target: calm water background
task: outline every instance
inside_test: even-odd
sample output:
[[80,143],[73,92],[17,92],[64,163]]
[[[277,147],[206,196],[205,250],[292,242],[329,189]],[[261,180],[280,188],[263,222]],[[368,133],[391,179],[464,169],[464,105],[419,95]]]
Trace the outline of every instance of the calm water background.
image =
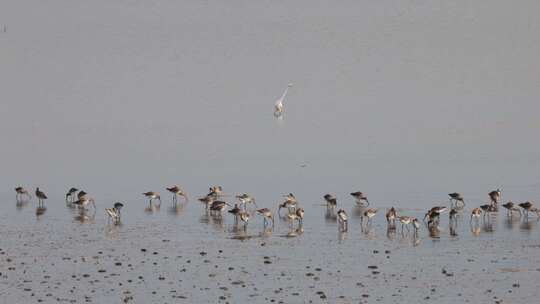
[[[353,216],[349,236],[338,235],[335,222],[324,219],[321,195],[334,192],[351,216],[355,213],[348,192],[364,190],[375,207],[398,206],[412,215],[422,216],[420,209],[447,202],[447,192],[459,191],[467,198],[468,208],[486,202],[488,191],[501,187],[504,200],[540,200],[539,98],[540,94],[540,2],[398,1],[96,1],[0,1],[0,6],[0,200],[8,207],[0,208],[3,236],[2,248],[12,257],[24,253],[26,265],[52,254],[39,268],[18,265],[17,273],[1,281],[7,300],[36,299],[21,290],[23,280],[41,277],[43,272],[54,273],[50,282],[97,269],[75,268],[63,258],[97,254],[100,249],[108,254],[108,263],[127,260],[141,267],[136,271],[122,269],[119,280],[124,282],[137,272],[152,277],[157,270],[139,263],[150,262],[148,256],[139,256],[139,246],[162,252],[172,261],[159,264],[157,272],[184,280],[172,259],[181,249],[190,260],[204,250],[214,254],[222,248],[231,265],[253,267],[257,272],[245,276],[257,284],[268,286],[259,293],[267,297],[284,284],[260,276],[263,254],[281,260],[268,276],[275,279],[285,267],[291,278],[305,277],[306,266],[343,270],[342,275],[329,274],[320,281],[334,303],[341,294],[358,302],[357,277],[371,262],[381,266],[383,273],[419,277],[419,285],[385,276],[366,283],[372,291],[388,296],[387,284],[393,288],[442,286],[441,302],[456,302],[456,289],[472,301],[493,301],[492,294],[476,292],[492,288],[502,294],[517,280],[523,288],[508,300],[518,304],[537,295],[537,223],[508,223],[500,215],[493,232],[485,228],[479,237],[470,233],[466,218],[461,220],[457,239],[444,230],[441,239],[430,239],[423,230],[421,246],[414,247],[409,238],[387,239],[382,219],[376,219],[373,235],[359,233],[359,220]],[[260,219],[247,230],[257,241],[234,242],[230,218],[222,225],[208,218],[194,200],[181,213],[171,212],[166,194],[160,213],[145,214],[146,200],[139,194],[144,191],[161,191],[173,184],[181,184],[192,197],[204,194],[210,185],[221,184],[227,193],[251,192],[261,206],[275,207],[282,194],[293,191],[307,209],[305,231],[301,238],[279,238],[287,233],[287,223],[280,223],[266,250],[260,248]],[[64,193],[71,186],[81,187],[97,199],[98,214],[89,225],[79,225],[64,204]],[[49,196],[47,213],[36,220],[34,203],[19,209],[14,205],[14,186],[41,187]],[[102,209],[116,201],[125,202],[124,227],[106,227]],[[167,287],[155,276],[136,295],[136,301],[157,299],[149,291],[157,288],[159,297],[167,295]],[[273,104],[289,82],[295,83],[286,100],[284,120],[273,118]],[[198,286],[220,286],[205,275],[213,269],[187,270]],[[185,293],[189,301],[214,302],[221,293],[213,291]],[[398,264],[389,264],[384,256],[371,255],[372,248],[396,250]],[[438,276],[449,264],[458,273],[453,284]],[[233,300],[263,302],[262,298],[251,299],[247,292],[235,291]],[[98,302],[119,298],[120,292],[95,293]],[[396,300],[422,300],[424,295],[411,291]],[[314,287],[302,280],[291,284],[302,293]],[[506,267],[528,271],[501,275],[498,269]],[[45,293],[51,290],[34,282],[23,283]],[[471,280],[488,283],[469,286]],[[309,261],[300,258],[313,253]],[[196,267],[206,267],[200,259]]]

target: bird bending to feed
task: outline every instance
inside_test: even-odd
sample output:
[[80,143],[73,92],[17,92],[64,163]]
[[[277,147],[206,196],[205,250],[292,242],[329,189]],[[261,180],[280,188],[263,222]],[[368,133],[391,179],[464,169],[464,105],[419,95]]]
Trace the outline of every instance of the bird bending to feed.
[[438,222],[440,218],[440,214],[446,211],[447,209],[447,207],[443,206],[436,206],[432,208],[425,214],[423,221],[424,220],[425,221],[427,217],[428,221],[428,225],[430,225],[434,223],[438,223]]
[[369,202],[367,197],[362,193],[364,192],[356,191],[358,192],[353,192],[349,194],[354,197],[357,203],[357,204],[362,206],[364,205],[363,202],[364,200],[367,204],[366,207],[369,206]]
[[238,216],[242,210],[239,208],[238,204],[235,204],[233,208],[230,210],[228,210],[228,213],[230,213],[234,216],[235,222],[235,224],[238,220]]
[[450,212],[449,213],[449,218],[450,222],[457,222],[458,212],[459,211],[455,208],[451,208]]
[[248,212],[245,211],[241,211],[239,214],[240,221],[241,220],[244,224],[244,228],[246,228],[248,224],[250,216]]
[[105,210],[106,214],[110,217],[107,219],[111,220],[112,218],[113,223],[116,224],[120,223],[121,211],[122,206],[123,208],[123,204],[119,202],[116,202],[113,206],[113,208],[106,208]]
[[342,209],[341,209],[337,211],[337,216],[339,223],[339,228],[343,231],[347,231],[348,229],[348,217],[346,212]]
[[231,206],[229,204],[223,201],[213,201],[211,205],[210,206],[210,211],[215,213],[216,212],[220,214],[221,216],[221,212],[226,209],[227,206]]
[[15,188],[16,194],[16,200],[18,200],[22,199],[22,196],[25,195],[30,200],[32,197],[28,191],[24,188],[20,186]]
[[[456,192],[448,194],[450,197],[451,205],[452,207],[452,201],[453,201],[456,208],[463,208],[465,205],[464,200],[461,194]],[[458,202],[461,202],[461,205],[459,206],[458,207]]]
[[386,217],[388,225],[395,225],[395,221],[397,217],[397,212],[395,208],[393,207],[392,207],[387,211],[386,216]]
[[209,208],[211,205],[216,199],[213,195],[207,195],[203,197],[198,199],[201,203],[205,204],[206,209],[210,209]]
[[77,188],[71,187],[66,194],[65,198],[67,203],[73,203],[73,202],[75,198],[75,194],[78,190]]
[[490,204],[483,204],[485,205],[481,205],[479,208],[483,211],[484,217],[487,216],[488,216],[488,220],[489,218],[488,214],[489,215],[494,212],[497,212],[497,208]]
[[43,206],[44,204],[44,200],[48,199],[47,198],[46,194],[42,191],[38,188],[36,188],[35,194],[38,199],[38,204],[39,206]]
[[331,194],[327,194],[322,198],[324,198],[327,204],[327,208],[328,207],[334,208],[337,204],[337,200],[335,196]]
[[296,198],[295,197],[292,193],[287,194],[289,195],[285,195],[283,196],[287,199],[282,203],[280,204],[278,210],[278,214],[280,214],[280,210],[283,208],[287,208],[289,212],[290,213],[294,212],[298,203]]
[[520,215],[521,217],[521,210],[512,202],[510,201],[502,205],[506,210],[507,208],[507,216],[512,216],[513,214],[513,212],[518,212]]
[[82,191],[79,191],[77,195],[77,199],[79,199],[79,200],[84,198],[87,194],[85,191],[81,190]]
[[272,221],[272,227],[274,227],[274,218],[273,214],[270,209],[267,208],[257,209],[257,213],[263,216],[263,226],[266,227],[268,223],[268,219]]
[[402,233],[404,228],[405,226],[409,232],[410,230],[408,226],[412,221],[412,217],[406,216],[400,216],[398,218],[401,224],[402,229]]
[[369,208],[362,213],[361,221],[362,223],[365,216],[367,218],[367,222],[366,225],[367,225],[371,224],[371,220],[376,214],[378,210],[377,209]]
[[240,204],[244,206],[244,210],[247,210],[247,204],[253,203],[256,208],[257,206],[255,200],[256,199],[248,194],[244,193],[245,194],[238,195],[235,197],[239,200]]
[[87,206],[91,203],[93,206],[94,210],[96,210],[95,202],[93,198],[90,198],[85,196],[85,197],[73,202],[73,204],[81,208],[86,209],[86,205]]
[[525,201],[527,202],[521,203],[519,205],[524,211],[526,219],[527,217],[528,219],[529,212],[533,212],[536,213],[537,216],[540,216],[540,210],[537,208],[535,208],[533,203],[529,201]]
[[213,187],[209,187],[209,194],[208,192],[207,196],[211,196],[215,198],[216,199],[221,196],[223,195],[223,188],[220,186],[211,186]]
[[175,185],[174,186],[165,189],[172,193],[172,199],[173,203],[175,203],[177,202],[177,198],[178,196],[182,196],[187,203],[188,198],[186,194],[179,186]]
[[274,111],[274,115],[275,117],[279,117],[283,114],[284,108],[284,107],[283,103],[288,92],[289,88],[293,86],[290,82],[287,87],[281,97],[275,102]]
[[288,213],[287,216],[290,221],[291,219],[291,227],[297,219],[299,226],[302,226],[303,222],[304,213],[304,209],[303,208],[299,208],[293,213]]
[[155,192],[149,191],[150,192],[146,192],[142,194],[149,199],[149,203],[151,207],[153,200],[157,199],[159,201],[159,205],[161,205],[161,201],[160,196],[159,194]]

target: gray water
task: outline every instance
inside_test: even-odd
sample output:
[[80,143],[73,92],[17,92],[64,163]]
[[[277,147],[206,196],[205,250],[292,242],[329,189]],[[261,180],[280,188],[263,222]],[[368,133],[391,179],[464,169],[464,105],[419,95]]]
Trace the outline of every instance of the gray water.
[[[365,298],[353,288],[358,280],[349,278],[367,271],[363,263],[386,263],[386,254],[371,255],[373,248],[392,250],[404,268],[389,264],[386,270],[414,277],[426,258],[432,265],[421,286],[411,284],[408,291],[423,300],[430,281],[450,264],[462,270],[471,267],[464,254],[457,261],[451,254],[458,250],[479,258],[490,247],[490,259],[478,258],[474,274],[482,273],[490,283],[479,286],[458,283],[457,290],[442,297],[442,301],[455,301],[458,293],[471,302],[494,300],[484,289],[511,288],[514,280],[522,278],[519,294],[505,294],[511,303],[524,302],[537,294],[538,231],[536,227],[499,229],[477,238],[468,228],[468,210],[487,201],[487,192],[501,187],[504,201],[538,200],[540,194],[538,130],[540,54],[538,3],[497,1],[482,3],[435,1],[256,1],[95,1],[84,3],[3,0],[0,5],[0,137],[2,141],[0,188],[3,251],[13,259],[22,251],[28,253],[26,266],[43,253],[58,252],[42,263],[62,265],[55,279],[62,282],[80,270],[60,257],[80,258],[85,251],[95,256],[100,249],[126,265],[126,259],[145,260],[138,247],[161,248],[170,259],[158,266],[162,271],[173,271],[169,263],[184,264],[186,259],[173,260],[180,246],[193,261],[204,250],[214,261],[219,246],[235,268],[263,265],[260,256],[282,256],[283,262],[274,261],[272,278],[289,268],[291,284],[303,296],[275,297],[289,303],[318,299],[300,269],[317,264],[334,274],[318,282],[332,302],[377,301],[375,295]],[[420,216],[429,206],[447,204],[447,192],[461,191],[468,203],[460,224],[460,239],[432,242],[425,230],[419,245],[386,240],[383,217],[376,218],[373,240],[352,229],[344,242],[338,242],[336,223],[325,223],[321,197],[326,193],[337,194],[342,208],[354,213],[349,191],[364,190],[376,208],[395,206]],[[305,231],[299,238],[282,238],[289,224],[278,224],[263,250],[259,239],[231,240],[230,222],[216,232],[199,217],[205,212],[193,199],[178,216],[170,216],[164,186],[181,184],[193,198],[205,193],[209,185],[222,185],[227,193],[252,193],[260,206],[275,208],[283,193],[294,192],[306,209]],[[83,188],[95,198],[98,208],[95,220],[80,226],[64,204],[64,193],[72,186]],[[35,201],[16,211],[13,187],[42,188],[49,197],[45,215],[35,218]],[[3,259],[0,263],[7,301],[22,298],[21,281],[31,278],[34,286],[39,284],[36,273],[24,276],[20,267],[11,276]],[[123,227],[107,227],[103,209],[118,200],[126,204]],[[211,278],[205,269],[173,274],[186,282],[195,276],[196,286],[214,285],[225,272]],[[139,193],[152,190],[162,192],[165,201],[160,211],[149,216],[144,212],[147,202]],[[249,293],[229,290],[232,302],[269,302],[274,290],[259,291],[260,297],[249,298]],[[283,120],[272,117],[274,103],[289,82],[295,83],[287,95]],[[137,291],[134,302],[152,301],[152,289],[164,287],[167,281],[155,280]],[[194,289],[184,301],[216,302],[220,293]],[[119,299],[129,284],[113,291],[92,293],[94,301]],[[508,258],[506,268],[529,270],[499,274],[489,261]],[[368,286],[403,288],[403,282],[380,277]],[[257,285],[285,288],[284,284],[269,284],[258,270],[247,275]],[[119,277],[109,278],[115,284],[133,274],[124,267]],[[394,301],[389,291],[381,289],[382,302]],[[341,284],[334,280],[338,268],[347,275]],[[141,266],[140,273],[155,275],[153,267]],[[259,233],[259,221],[249,226],[248,233]],[[459,281],[477,281],[471,273],[459,277]],[[356,264],[352,253],[363,253],[362,263]],[[496,221],[504,228],[505,215],[500,213]],[[83,290],[69,294],[80,301]],[[305,258],[319,247],[311,262]],[[330,259],[337,249],[342,259]],[[359,219],[353,218],[350,226],[359,225]],[[34,250],[21,248],[26,241]],[[102,281],[94,284],[99,289],[106,285]],[[42,300],[56,301],[55,295]],[[175,287],[180,294],[186,287]]]

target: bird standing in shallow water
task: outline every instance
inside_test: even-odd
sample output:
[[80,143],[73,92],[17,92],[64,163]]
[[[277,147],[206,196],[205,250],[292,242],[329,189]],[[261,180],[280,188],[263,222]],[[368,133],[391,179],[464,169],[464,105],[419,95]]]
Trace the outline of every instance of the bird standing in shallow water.
[[409,227],[408,226],[412,221],[413,218],[408,216],[400,216],[398,218],[401,224],[402,232],[403,234],[404,230],[404,227],[407,228],[408,231],[410,231]]
[[500,201],[502,193],[500,189],[498,189],[493,191],[492,191],[488,193],[489,196],[492,204],[493,206],[497,207],[497,205]]
[[172,197],[173,204],[176,204],[177,202],[177,198],[178,196],[182,196],[187,203],[188,199],[188,198],[186,194],[179,186],[175,185],[174,186],[165,189],[172,193],[173,196]]
[[248,194],[244,193],[245,194],[237,195],[236,197],[239,201],[241,205],[243,205],[244,208],[243,208],[245,212],[247,209],[247,204],[253,203],[256,208],[257,206],[255,200],[256,199]]
[[114,224],[118,224],[120,223],[121,213],[121,209],[123,206],[123,204],[119,202],[116,202],[113,206],[113,208],[107,208],[105,209],[106,213],[109,217],[108,219],[113,221]]
[[348,229],[348,217],[346,212],[342,209],[341,209],[337,211],[337,216],[339,223],[339,229],[342,231],[347,231]]
[[388,226],[395,226],[395,221],[397,217],[397,212],[395,208],[393,207],[392,207],[387,211],[386,216]]
[[473,219],[475,220],[477,224],[478,224],[480,216],[481,216],[482,210],[481,208],[475,208],[471,211],[470,222],[472,224]]
[[367,202],[366,203],[365,207],[369,206],[369,202],[367,197],[362,193],[364,192],[356,191],[358,192],[353,192],[349,194],[354,197],[356,201],[357,204],[361,206],[364,206],[363,201]]
[[36,188],[35,194],[38,199],[38,206],[41,206],[41,208],[44,204],[44,200],[48,199],[47,198],[47,197],[43,191],[42,191],[38,188]]
[[241,220],[244,224],[244,229],[246,229],[249,221],[250,217],[249,213],[245,211],[241,211],[239,214],[240,221]]
[[361,220],[361,225],[363,222],[364,218],[367,218],[366,227],[367,227],[372,224],[372,219],[376,214],[378,210],[376,209],[370,208],[366,210],[365,210],[362,215]]
[[299,208],[293,213],[288,213],[287,216],[288,218],[291,222],[291,226],[295,225],[294,224],[294,221],[298,221],[298,224],[300,228],[303,224],[304,210],[303,208]]
[[79,189],[73,187],[67,191],[65,198],[66,199],[66,203],[73,203],[73,202],[75,198],[75,194],[78,190]]
[[268,219],[272,221],[272,229],[274,226],[274,218],[273,214],[270,209],[267,208],[257,209],[257,213],[263,216],[263,226],[266,227],[268,223]]
[[233,214],[234,217],[235,223],[238,223],[238,217],[241,211],[243,211],[239,208],[238,204],[235,204],[233,208],[230,210],[228,210],[228,214],[229,213]]
[[331,194],[327,194],[323,197],[327,204],[327,207],[330,208],[334,208],[337,204],[337,200],[335,196]]
[[159,201],[159,205],[161,205],[161,201],[160,196],[159,194],[155,192],[149,191],[150,192],[146,192],[142,194],[149,199],[149,205],[152,206],[152,204],[153,200],[157,199]]
[[287,208],[289,213],[289,214],[295,212],[298,202],[294,195],[291,193],[288,194],[283,196],[287,199],[284,202],[279,205],[278,211],[278,215],[280,214],[280,210],[283,208]]
[[513,212],[518,212],[521,217],[521,210],[512,202],[510,201],[502,205],[506,210],[507,208],[507,216],[512,216],[513,214]]
[[[466,206],[465,205],[464,200],[461,194],[456,192],[449,194],[450,198],[451,208],[452,206],[461,209]],[[461,205],[459,207],[458,204],[460,201]],[[452,204],[453,203],[455,204]]]
[[31,200],[32,196],[30,194],[27,190],[20,186],[15,188],[16,194],[16,199],[17,201],[22,200],[22,196],[24,195],[27,196],[28,200]]
[[525,218],[529,218],[528,217],[529,212],[536,212],[538,215],[537,209],[533,207],[535,205],[531,202],[529,201],[525,201],[527,202],[521,203],[519,204],[519,208],[520,206],[524,211],[525,214]]
[[85,197],[82,198],[72,203],[76,206],[77,206],[83,210],[86,210],[86,206],[87,206],[91,203],[93,206],[95,212],[96,209],[95,202],[93,198],[90,198],[85,196]]

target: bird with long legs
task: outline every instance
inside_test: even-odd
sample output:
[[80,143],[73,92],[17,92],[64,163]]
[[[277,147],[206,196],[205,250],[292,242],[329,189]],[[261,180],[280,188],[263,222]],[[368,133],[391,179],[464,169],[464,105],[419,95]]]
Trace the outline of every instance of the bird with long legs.
[[272,230],[274,227],[274,216],[271,210],[267,208],[257,209],[257,213],[263,217],[263,225],[265,228],[270,220],[272,223]]
[[490,197],[491,204],[495,207],[495,211],[498,211],[498,204],[500,201],[502,196],[502,192],[499,188],[488,193],[489,199]]
[[16,201],[18,202],[23,200],[23,196],[27,196],[26,197],[28,201],[32,199],[32,197],[28,190],[20,186],[19,186],[15,188],[16,194]]
[[491,216],[492,214],[497,212],[497,210],[495,206],[491,204],[486,204],[479,206],[483,213],[483,218],[485,220],[487,218],[489,222],[491,220]]
[[241,211],[238,216],[240,220],[244,223],[244,230],[246,230],[249,222],[250,217],[249,213],[245,211]]
[[416,218],[412,218],[412,222],[411,220],[412,225],[415,230],[414,231],[415,236],[418,236],[418,233],[421,226],[420,221]]
[[[463,209],[465,207],[465,203],[463,197],[460,193],[455,192],[453,193],[449,193],[451,207],[457,208],[459,210]],[[458,203],[461,203],[459,206]]]
[[287,215],[287,217],[290,221],[291,228],[293,226],[295,221],[298,221],[298,226],[301,227],[302,227],[304,214],[305,213],[303,208],[299,208],[294,211],[296,212],[289,212]]
[[[368,207],[369,205],[369,201],[367,197],[364,193],[360,191],[356,191],[349,194],[354,198],[355,198],[357,204],[364,207]],[[363,202],[367,203],[365,204],[365,206]]]
[[108,221],[112,221],[115,225],[119,224],[121,220],[121,210],[123,206],[123,204],[119,202],[116,202],[113,206],[112,208],[105,208],[105,211],[108,216]]
[[344,232],[348,230],[348,216],[345,210],[341,209],[337,211],[337,216],[339,224],[339,229]]
[[518,213],[521,217],[521,211],[513,202],[510,201],[502,205],[507,211],[507,216],[512,217],[514,212],[518,212]]
[[534,204],[532,202],[528,201],[526,201],[526,202],[518,204],[520,208],[521,207],[523,209],[525,218],[527,219],[529,215],[529,211],[530,213],[534,207]]
[[280,210],[283,208],[287,208],[289,214],[295,212],[297,208],[298,202],[295,196],[291,193],[284,195],[284,196],[286,200],[283,203],[279,204],[278,211],[278,215],[280,214]]
[[457,223],[459,214],[458,210],[455,208],[451,208],[450,212],[449,213],[449,220],[451,224],[453,224]]
[[440,214],[446,211],[448,207],[442,206],[435,206],[430,209],[425,215],[423,221],[425,222],[427,218],[428,220],[427,225],[429,226],[433,224],[438,224],[438,223],[440,219]]
[[404,228],[407,228],[408,233],[410,230],[411,229],[407,226],[412,223],[413,218],[408,216],[399,216],[398,219],[399,220],[401,224],[401,230],[403,235],[404,231]]
[[144,196],[149,199],[149,206],[153,206],[152,205],[153,200],[157,200],[159,201],[159,205],[161,205],[161,199],[159,194],[155,192],[151,191],[143,193]]
[[387,221],[388,227],[395,227],[395,223],[397,216],[397,212],[395,208],[393,207],[392,207],[387,211],[385,216]]
[[282,117],[284,109],[284,102],[289,89],[290,88],[293,86],[290,82],[280,98],[275,102],[274,109],[274,116],[278,118],[281,117]]
[[84,196],[84,197],[78,200],[73,202],[73,205],[77,206],[79,208],[83,211],[86,211],[88,205],[92,204],[95,212],[96,210],[95,201],[94,199],[90,197]]
[[234,217],[234,221],[236,225],[238,222],[238,217],[242,210],[238,205],[239,204],[234,204],[234,207],[226,212],[231,213]]
[[174,205],[176,205],[178,201],[178,196],[182,196],[184,200],[184,202],[187,202],[188,200],[187,194],[183,190],[182,188],[176,185],[175,185],[171,187],[166,187],[166,190],[172,193],[172,201]]
[[377,209],[369,208],[364,211],[361,218],[361,225],[363,224],[364,218],[367,218],[366,224],[366,228],[370,226],[372,222],[372,218],[376,215],[378,210]]
[[46,200],[48,198],[44,192],[39,189],[39,186],[35,191],[36,198],[38,199],[38,206],[43,207],[44,205],[44,200]]
[[337,205],[337,199],[334,195],[330,194],[325,194],[323,197],[326,202],[327,206],[327,208],[332,208],[332,209],[336,207]]
[[221,216],[223,211],[229,206],[230,207],[231,205],[224,201],[223,201],[215,200],[217,201],[213,201],[209,208],[210,212],[218,215]]
[[87,192],[86,192],[82,190],[80,190],[77,194],[77,199],[79,200],[85,198],[87,196]]

